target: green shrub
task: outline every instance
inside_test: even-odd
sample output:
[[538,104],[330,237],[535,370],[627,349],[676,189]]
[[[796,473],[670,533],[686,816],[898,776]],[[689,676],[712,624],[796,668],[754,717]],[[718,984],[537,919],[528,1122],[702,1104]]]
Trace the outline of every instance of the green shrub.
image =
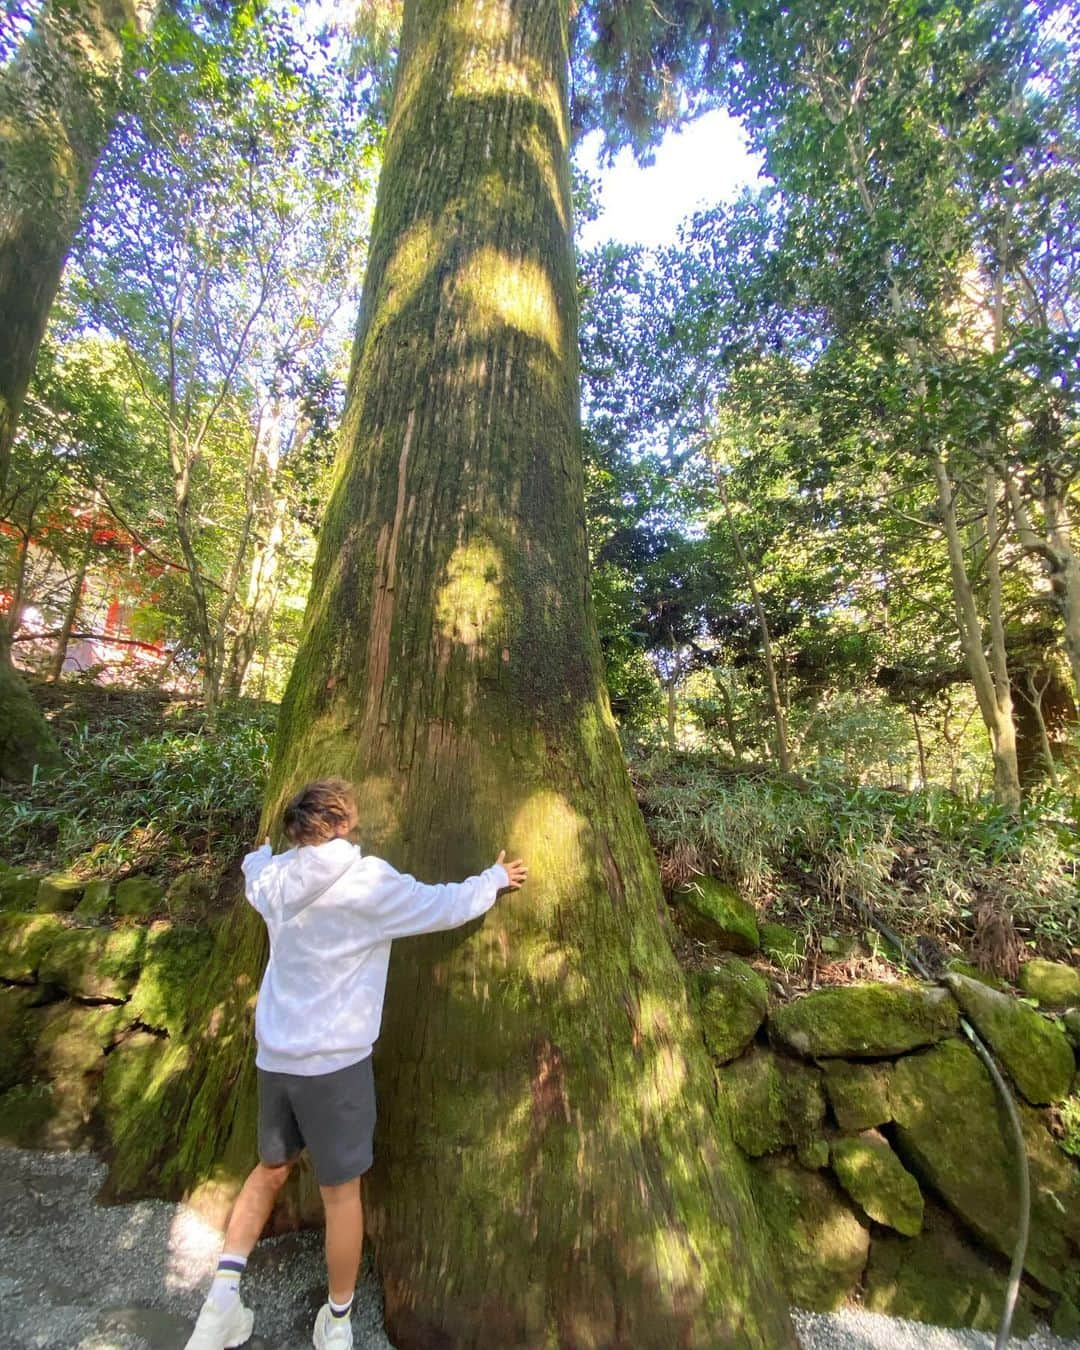
[[253,838],[265,782],[276,709],[263,707],[222,711],[210,723],[189,711],[171,726],[160,711],[151,726],[145,716],[100,715],[93,721],[60,721],[57,725],[65,763],[55,775],[27,787],[11,785],[0,791],[0,855],[12,862],[27,860],[62,867],[76,862],[82,872],[107,871],[134,865],[160,870],[194,858],[215,863],[232,859],[239,843]]
[[712,756],[654,751],[630,756],[631,770],[667,885],[672,886],[703,871],[733,884],[755,903],[778,902],[779,910],[796,903],[812,917],[825,918],[857,898],[866,900],[903,932],[956,937],[971,931],[979,908],[988,904],[1011,920],[1023,940],[1064,948],[1080,943],[1080,892],[1077,888],[1078,838],[1061,800],[1040,799],[1014,817],[988,800],[969,801],[943,790],[905,791],[872,787],[852,787],[831,780],[800,781],[764,773],[737,774]]

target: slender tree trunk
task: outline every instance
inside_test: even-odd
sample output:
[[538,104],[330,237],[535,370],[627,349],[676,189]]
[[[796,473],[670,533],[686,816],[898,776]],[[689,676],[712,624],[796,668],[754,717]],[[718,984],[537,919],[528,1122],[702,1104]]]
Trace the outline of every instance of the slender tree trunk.
[[920,780],[921,787],[926,787],[928,783],[927,766],[925,749],[921,726],[917,712],[912,708],[911,713],[917,746]]
[[[979,708],[990,738],[994,768],[995,795],[1001,803],[1016,810],[1021,802],[1011,699],[1007,687],[1003,692],[995,676],[1004,666],[1004,646],[1000,615],[1000,577],[996,615],[992,620],[993,671],[984,651],[982,629],[963,555],[963,547],[948,470],[940,453],[935,452],[932,459],[939,507],[946,539],[959,635]],[[996,554],[996,523],[987,515],[988,544],[993,541]],[[1003,672],[1007,686],[1007,670]]]
[[1046,773],[1052,786],[1058,787],[1058,780],[1056,766],[1048,733],[1043,708],[1043,702],[1048,680],[1040,687],[1037,683],[1030,667],[1025,667],[1021,689],[1025,698],[1031,707],[1037,730],[1041,755]]
[[86,531],[84,543],[54,655],[50,673],[50,681],[57,682],[61,677],[68,646],[77,621],[82,596],[82,592],[93,550],[94,533],[97,504],[95,500],[91,513],[91,518]]
[[[284,799],[305,778],[340,772],[357,784],[367,846],[430,881],[476,872],[504,845],[530,859],[530,886],[467,930],[396,944],[377,1057],[381,1128],[366,1198],[392,1341],[400,1347],[792,1347],[794,1334],[763,1243],[742,1166],[718,1111],[713,1075],[670,947],[657,871],[610,716],[588,589],[577,401],[575,272],[571,241],[567,98],[568,0],[406,0],[397,76],[334,493],[321,531],[305,633],[283,707],[265,821],[275,831]],[[248,997],[262,957],[257,922],[239,913],[223,939],[214,1043],[186,1076],[187,1122],[172,1164],[205,1178],[222,1150],[228,1165],[250,1156],[250,1048],[223,1013]]]
[[786,717],[778,683],[770,631],[764,607],[754,573],[744,549],[739,532],[736,526],[722,477],[717,474],[717,485],[734,546],[746,579],[761,633],[768,694],[774,725],[778,763],[782,772],[787,773],[791,771],[792,763],[788,742]]

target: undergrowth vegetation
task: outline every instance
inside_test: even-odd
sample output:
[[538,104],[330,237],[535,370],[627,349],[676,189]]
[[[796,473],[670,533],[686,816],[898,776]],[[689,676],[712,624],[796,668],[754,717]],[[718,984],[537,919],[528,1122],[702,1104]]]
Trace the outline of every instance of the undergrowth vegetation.
[[67,686],[68,699],[53,711],[53,726],[61,746],[63,765],[57,773],[30,785],[5,785],[0,792],[0,856],[9,862],[72,868],[82,873],[142,870],[164,872],[197,863],[218,868],[232,861],[254,836],[266,776],[277,707],[255,704],[220,712],[209,721],[198,704],[132,692],[104,691]]
[[863,900],[903,935],[927,935],[970,951],[990,967],[1009,968],[1023,947],[1032,945],[1061,953],[1080,948],[1079,841],[1072,802],[1065,796],[1045,796],[1015,817],[985,799],[970,801],[943,789],[910,792],[735,772],[711,755],[654,751],[631,755],[631,770],[668,887],[705,872],[734,884],[750,901],[780,917],[798,914],[811,926],[855,926],[860,920],[851,902]]
[[[929,936],[1007,974],[1027,946],[1060,955],[1080,952],[1080,844],[1073,801],[1062,795],[1031,801],[1017,818],[984,799],[972,801],[944,790],[908,792],[734,770],[713,754],[630,750],[631,771],[668,888],[706,873],[732,883],[762,912],[820,934],[865,927],[852,902],[863,900],[904,936]],[[51,720],[64,754],[63,770],[46,780],[0,790],[0,857],[11,863],[92,873],[146,871],[164,874],[196,866],[220,871],[234,863],[255,837],[276,718],[274,705],[249,703],[207,718],[198,703],[133,691],[108,691],[72,684],[52,694]]]

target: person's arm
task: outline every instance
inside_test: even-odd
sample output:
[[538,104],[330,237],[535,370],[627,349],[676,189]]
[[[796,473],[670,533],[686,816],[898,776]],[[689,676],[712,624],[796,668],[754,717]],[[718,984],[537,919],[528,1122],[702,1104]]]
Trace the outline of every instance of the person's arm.
[[259,848],[247,854],[242,861],[241,868],[245,883],[245,898],[257,909],[261,909],[260,902],[262,888],[259,884],[259,876],[273,859],[272,847],[268,838]]
[[525,879],[525,869],[520,860],[504,866],[504,853],[500,853],[498,861],[483,872],[462,882],[427,885],[381,861],[371,896],[373,917],[382,938],[387,939],[424,934],[456,928],[485,913],[494,903],[499,891],[506,888],[517,889]]

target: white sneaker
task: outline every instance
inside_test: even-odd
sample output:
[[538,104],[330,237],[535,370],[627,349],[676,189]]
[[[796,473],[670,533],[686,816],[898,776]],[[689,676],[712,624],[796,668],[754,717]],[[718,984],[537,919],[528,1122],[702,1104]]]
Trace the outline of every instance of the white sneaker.
[[201,1310],[192,1334],[186,1344],[185,1350],[231,1350],[244,1344],[250,1338],[253,1328],[254,1314],[237,1299],[224,1312],[208,1299]]
[[329,1304],[325,1304],[320,1310],[315,1321],[312,1340],[316,1350],[352,1350],[353,1340],[351,1317],[336,1318],[332,1316]]

